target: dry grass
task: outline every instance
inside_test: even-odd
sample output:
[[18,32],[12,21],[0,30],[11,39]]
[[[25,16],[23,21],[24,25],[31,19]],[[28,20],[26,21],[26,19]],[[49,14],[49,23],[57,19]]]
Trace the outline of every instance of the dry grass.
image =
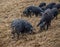
[[[50,2],[59,2],[55,0],[0,0],[0,47],[60,47],[60,13],[58,16],[58,20],[55,20],[55,18],[52,22],[52,25],[49,29],[48,31],[44,31],[41,33],[37,33],[39,29],[38,27],[36,27],[36,26],[40,19],[39,17],[35,17],[29,18],[25,17],[21,17],[22,12],[27,6],[32,5],[38,6],[40,2],[44,2],[44,1],[48,4]],[[12,20],[17,19],[18,18],[22,19],[20,18],[24,19],[29,21],[27,22],[30,22],[34,27],[35,28],[36,28],[36,32],[35,30],[36,34],[32,35],[20,36],[20,40],[16,41],[14,38],[12,41],[11,37],[11,33],[10,24]]]

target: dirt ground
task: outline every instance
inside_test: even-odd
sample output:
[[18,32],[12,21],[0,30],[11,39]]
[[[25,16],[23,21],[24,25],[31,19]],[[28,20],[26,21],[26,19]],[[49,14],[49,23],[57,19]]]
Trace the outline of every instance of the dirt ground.
[[[44,31],[40,33],[38,33],[39,27],[36,27],[36,26],[40,19],[40,17],[36,17],[32,16],[32,18],[22,16],[24,17],[21,17],[21,15],[24,9],[28,6],[33,5],[38,6],[40,2],[46,2],[48,4],[50,2],[54,2],[58,3],[58,0],[0,0],[0,47],[60,47],[60,15],[59,13],[58,18],[56,21],[55,19],[53,20],[51,25],[52,25],[49,29],[48,31]],[[20,39],[18,40],[15,39],[17,38],[13,39],[11,37],[11,30],[10,25],[12,20],[17,19],[18,19],[18,18],[27,20],[29,22],[33,25],[36,30],[37,31],[33,31],[37,33],[35,34],[28,35],[30,34],[23,35],[20,35]]]

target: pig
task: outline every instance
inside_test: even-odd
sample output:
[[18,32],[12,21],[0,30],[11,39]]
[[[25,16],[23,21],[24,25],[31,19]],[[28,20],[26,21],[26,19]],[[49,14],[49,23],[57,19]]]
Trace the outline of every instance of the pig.
[[56,3],[52,2],[48,4],[45,9],[49,9],[47,8],[52,9],[55,4],[56,6]]
[[46,29],[44,28],[47,27],[46,30],[48,30],[48,29],[51,24],[51,22],[54,17],[52,13],[51,12],[52,10],[51,9],[47,9],[47,11],[46,9],[44,13],[42,13],[42,17],[40,21],[40,22],[36,25],[41,27],[40,28],[41,31]]
[[41,3],[40,3],[39,7],[42,7],[47,5],[45,4],[47,3],[43,2]]
[[13,38],[15,38],[15,34],[17,34],[17,38],[19,38],[19,34],[29,33],[29,34],[33,32],[33,26],[28,22],[27,21],[27,20],[20,19],[16,19],[14,20],[13,20],[11,24],[12,32],[11,33],[13,34]]
[[31,15],[29,16],[33,15],[36,15],[37,16],[42,14],[40,13],[44,11],[39,7],[33,6],[29,6],[29,8],[28,6],[24,12],[23,10],[23,14],[26,14],[27,16]]

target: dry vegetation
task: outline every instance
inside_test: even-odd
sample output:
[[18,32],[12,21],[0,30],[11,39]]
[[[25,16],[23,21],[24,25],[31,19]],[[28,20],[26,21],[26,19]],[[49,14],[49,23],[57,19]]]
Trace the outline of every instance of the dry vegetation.
[[[32,5],[38,6],[40,2],[41,2],[45,1],[48,5],[49,2],[57,2],[55,3],[59,2],[55,0],[0,0],[0,47],[60,47],[60,13],[58,16],[58,20],[55,20],[55,18],[52,22],[52,26],[50,27],[48,31],[43,31],[42,33],[38,33],[39,28],[37,27],[36,26],[40,19],[39,17],[35,17],[29,18],[25,17],[21,17],[22,12],[27,6]],[[36,27],[36,31],[33,31],[37,33],[33,35],[30,35],[20,36],[20,40],[17,41],[16,39],[12,39],[11,37],[11,33],[10,24],[12,20],[19,18],[21,19],[21,18],[29,21],[34,27],[35,29]]]

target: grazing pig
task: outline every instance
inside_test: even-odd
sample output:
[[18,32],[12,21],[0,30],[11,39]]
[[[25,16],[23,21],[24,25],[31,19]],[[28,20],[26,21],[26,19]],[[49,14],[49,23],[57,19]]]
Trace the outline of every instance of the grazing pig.
[[47,5],[45,4],[47,3],[43,2],[41,3],[40,3],[39,7],[43,7]]
[[19,38],[19,34],[22,33],[20,34],[28,33],[32,33],[33,31],[33,27],[30,23],[25,20],[19,19],[15,19],[17,20],[13,20],[11,24],[12,32],[11,32],[13,35],[13,39],[15,36],[15,34],[17,34],[17,38]]
[[37,16],[42,14],[40,13],[44,11],[39,7],[33,6],[29,6],[29,8],[28,6],[24,12],[23,10],[23,14],[26,14],[27,16],[30,15],[31,17],[31,14],[35,14]]
[[55,4],[56,6],[56,3],[49,3],[46,7],[45,9],[49,9],[48,8],[52,9]]
[[51,9],[49,9],[45,10],[45,11],[42,15],[42,17],[40,21],[37,26],[40,26],[41,31],[45,29],[45,26],[48,28],[46,28],[48,31],[49,26],[51,25],[51,21],[54,17],[52,13],[51,14]]
[[41,10],[45,10],[46,4],[47,3],[44,2],[40,3],[39,7],[43,9]]

